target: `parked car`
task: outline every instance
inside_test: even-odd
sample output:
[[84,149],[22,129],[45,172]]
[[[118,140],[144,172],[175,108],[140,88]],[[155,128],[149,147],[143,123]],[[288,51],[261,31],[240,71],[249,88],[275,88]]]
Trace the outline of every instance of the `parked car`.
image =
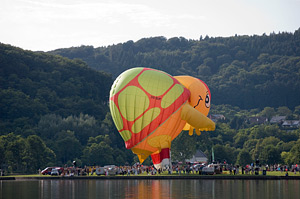
[[41,174],[45,175],[50,174],[51,174],[52,168],[53,167],[49,167],[45,168],[45,169],[41,171]]
[[195,168],[200,169],[206,166],[203,162],[202,164],[196,164],[191,167],[191,169],[197,169]]
[[41,171],[41,174],[46,175],[51,175],[51,173],[52,169],[57,169],[60,175],[62,173],[64,169],[61,167],[48,167]]
[[215,172],[215,168],[213,167],[205,166],[207,167],[203,167],[201,173],[203,175],[213,175]]
[[59,170],[57,168],[53,168],[51,171],[51,176],[55,175],[59,176],[57,175],[60,175]]

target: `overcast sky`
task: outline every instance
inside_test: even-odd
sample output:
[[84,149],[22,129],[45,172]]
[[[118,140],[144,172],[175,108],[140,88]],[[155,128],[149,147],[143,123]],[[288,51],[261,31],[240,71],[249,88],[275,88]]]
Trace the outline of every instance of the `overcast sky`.
[[183,1],[179,0],[1,0],[0,7],[0,42],[30,50],[41,50],[45,51],[82,45],[105,46],[121,43],[131,40],[136,41],[142,38],[161,36],[168,38],[183,36],[188,39],[199,39],[200,35],[213,37],[220,36],[226,37],[236,35],[260,35],[264,33],[293,32],[300,27],[300,0],[187,0]]

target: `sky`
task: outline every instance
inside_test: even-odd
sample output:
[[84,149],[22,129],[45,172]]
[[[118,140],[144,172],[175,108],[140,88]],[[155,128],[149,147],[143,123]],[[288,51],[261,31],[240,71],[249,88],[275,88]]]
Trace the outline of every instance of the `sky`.
[[181,37],[198,40],[200,36],[219,37],[227,37],[236,35],[258,35],[283,32],[289,32],[293,33],[300,28],[300,0],[184,0],[70,0],[1,0],[0,7],[0,43],[8,44],[28,50],[39,51],[48,51],[60,48],[66,48],[84,45],[93,45],[94,47],[107,46],[126,42],[130,40],[135,41],[144,38],[163,36],[168,39],[174,37]]

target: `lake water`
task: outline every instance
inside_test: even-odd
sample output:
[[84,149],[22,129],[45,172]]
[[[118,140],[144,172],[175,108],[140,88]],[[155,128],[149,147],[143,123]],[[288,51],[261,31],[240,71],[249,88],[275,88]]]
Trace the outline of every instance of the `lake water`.
[[70,198],[74,199],[95,198],[153,198],[157,199],[170,198],[194,198],[225,199],[229,198],[236,199],[285,199],[291,198],[292,199],[300,198],[300,180],[204,180],[199,180],[25,180],[14,180],[0,181],[0,199],[40,199],[60,198],[65,199]]

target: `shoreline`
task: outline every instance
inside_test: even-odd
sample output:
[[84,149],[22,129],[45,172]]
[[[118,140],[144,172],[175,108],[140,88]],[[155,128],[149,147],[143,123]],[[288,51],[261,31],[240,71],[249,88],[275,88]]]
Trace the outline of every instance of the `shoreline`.
[[74,176],[70,177],[60,176],[54,176],[44,177],[45,176],[38,177],[40,176],[32,177],[0,177],[0,180],[190,180],[243,180],[300,180],[300,176],[274,176],[252,175],[242,175],[228,176],[206,175],[200,176],[202,175],[196,176],[198,175],[190,176],[137,176],[131,175],[133,176]]

